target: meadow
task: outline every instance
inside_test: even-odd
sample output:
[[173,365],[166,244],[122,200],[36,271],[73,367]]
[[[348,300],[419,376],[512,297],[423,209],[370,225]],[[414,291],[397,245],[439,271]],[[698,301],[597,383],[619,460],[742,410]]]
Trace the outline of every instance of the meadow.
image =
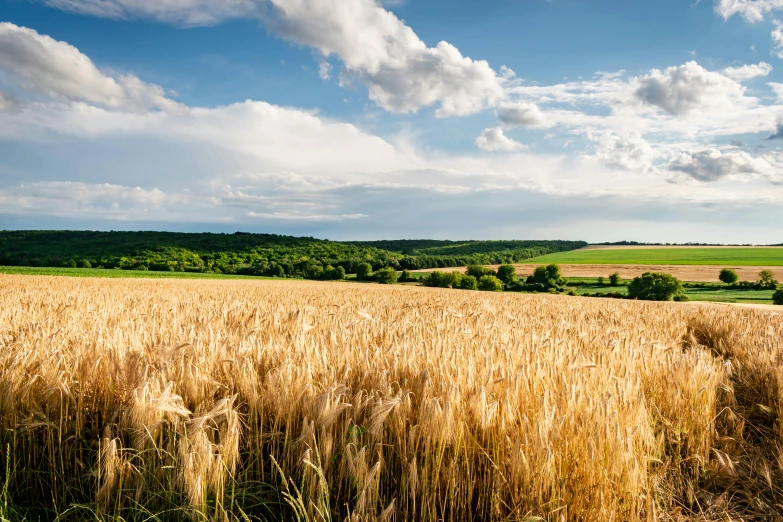
[[684,248],[670,247],[650,248],[589,248],[551,254],[535,258],[535,264],[559,263],[564,264],[608,264],[631,265],[687,265],[742,266],[783,266],[783,247],[749,247],[745,248],[729,247],[724,248],[716,247],[706,248],[690,247]]
[[783,516],[783,316],[774,312],[682,304],[444,290],[415,287],[284,281],[138,280],[1,275],[0,286],[0,520],[94,520],[314,521],[536,521],[775,520]]

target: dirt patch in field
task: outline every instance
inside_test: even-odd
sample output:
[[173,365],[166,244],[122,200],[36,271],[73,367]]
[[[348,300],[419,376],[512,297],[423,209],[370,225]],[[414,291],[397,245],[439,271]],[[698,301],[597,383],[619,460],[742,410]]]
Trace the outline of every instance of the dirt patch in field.
[[[731,268],[737,272],[740,280],[756,281],[761,270],[767,269],[772,271],[778,281],[783,281],[783,267],[744,266],[740,267],[688,265],[646,265],[630,264],[626,265],[604,264],[581,264],[575,265],[561,264],[560,268],[564,277],[606,277],[617,271],[623,279],[631,279],[639,276],[646,272],[663,272],[671,274],[683,281],[694,282],[719,282],[718,276],[722,268]],[[515,264],[517,275],[524,278],[532,274],[537,265],[529,264]],[[456,268],[440,269],[444,271],[456,271],[464,272],[466,267]],[[420,272],[432,272],[433,269],[417,271]]]

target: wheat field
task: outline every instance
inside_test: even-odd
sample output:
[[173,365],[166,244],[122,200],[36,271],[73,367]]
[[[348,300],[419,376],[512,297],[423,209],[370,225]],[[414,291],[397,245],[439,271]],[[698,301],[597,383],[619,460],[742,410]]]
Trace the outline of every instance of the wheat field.
[[766,311],[673,304],[336,283],[253,281],[118,280],[0,276],[0,520],[72,520],[527,521],[783,520],[783,315]]

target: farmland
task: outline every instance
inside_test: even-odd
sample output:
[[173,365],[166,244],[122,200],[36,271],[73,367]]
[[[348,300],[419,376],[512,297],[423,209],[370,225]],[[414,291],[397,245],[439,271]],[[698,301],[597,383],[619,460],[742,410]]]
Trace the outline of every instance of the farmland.
[[724,266],[758,266],[783,267],[783,247],[628,247],[616,248],[587,248],[566,252],[551,254],[536,258],[535,262],[540,264],[553,263],[579,265],[701,265]]
[[427,520],[625,520],[775,520],[783,516],[783,429],[783,316],[773,312],[676,303],[654,303],[543,295],[494,294],[411,287],[289,281],[94,279],[1,275],[0,280],[0,483],[0,520],[68,520]]

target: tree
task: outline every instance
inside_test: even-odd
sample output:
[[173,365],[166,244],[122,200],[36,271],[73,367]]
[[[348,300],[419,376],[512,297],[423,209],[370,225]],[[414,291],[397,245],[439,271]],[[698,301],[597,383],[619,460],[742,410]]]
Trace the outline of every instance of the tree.
[[92,266],[91,262],[89,260],[85,259],[81,259],[81,260],[77,262],[77,267],[80,268],[91,268]]
[[75,260],[74,259],[70,259],[66,262],[66,266],[69,268],[76,268],[77,266],[77,264]]
[[461,279],[459,283],[459,288],[465,290],[478,290],[478,280],[474,276],[468,275],[464,275]]
[[682,284],[676,277],[669,274],[648,272],[639,277],[634,278],[628,288],[628,293],[629,297],[642,300],[659,301],[671,301],[675,296],[685,293]]
[[361,281],[368,280],[372,277],[372,266],[368,263],[362,263],[357,266],[356,271],[357,275],[356,279]]
[[621,278],[619,273],[615,272],[609,276],[609,282],[610,286],[617,287],[615,286],[620,286]]
[[394,269],[390,267],[386,267],[379,270],[375,273],[374,277],[377,282],[381,284],[392,284],[396,283],[398,279],[398,275]]
[[514,266],[509,264],[498,266],[497,274],[497,278],[501,280],[506,285],[511,283],[517,280],[516,270]]
[[565,283],[561,275],[560,268],[558,264],[552,264],[545,266],[540,266],[535,269],[532,278],[532,283],[542,285],[547,289],[555,288]]
[[720,271],[719,276],[720,281],[726,284],[733,284],[737,282],[739,278],[737,272],[734,270],[725,268]]
[[409,282],[416,281],[416,279],[412,277],[410,272],[406,269],[403,269],[399,277],[399,282]]
[[324,269],[322,277],[327,280],[341,280],[345,279],[345,269],[341,266],[333,267],[330,265],[326,265],[328,266]]
[[467,268],[466,275],[474,276],[477,280],[486,275],[495,275],[494,271],[490,269],[480,265],[469,265]]
[[774,278],[774,273],[771,271],[766,269],[759,272],[759,284],[769,287],[775,287],[778,282]]
[[599,276],[597,280],[598,285],[605,286],[606,282],[605,283],[605,278],[601,276]]
[[484,291],[503,292],[503,283],[495,276],[486,275],[481,277],[478,281],[478,289]]
[[776,291],[773,295],[773,303],[777,305],[783,305],[783,289],[781,289]]

